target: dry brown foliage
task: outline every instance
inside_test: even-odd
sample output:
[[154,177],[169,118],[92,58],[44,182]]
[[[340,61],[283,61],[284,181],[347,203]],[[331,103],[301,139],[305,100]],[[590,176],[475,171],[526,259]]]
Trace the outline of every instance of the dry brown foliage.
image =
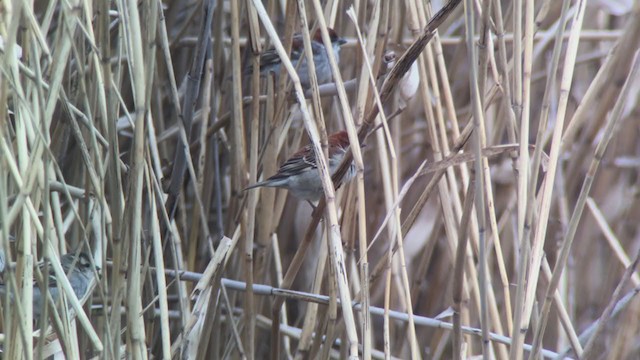
[[[0,242],[7,261],[1,279],[14,295],[3,297],[0,341],[4,358],[165,358],[429,358],[533,358],[636,359],[640,350],[640,277],[636,267],[640,254],[638,62],[636,54],[640,40],[640,4],[629,1],[366,1],[315,0],[179,1],[66,1],[2,1],[0,10]],[[345,129],[367,147],[351,146],[358,176],[336,190],[327,171],[321,171],[326,196],[316,209],[274,188],[242,191],[248,185],[271,175],[298,147],[311,141],[317,153],[325,152],[327,133]],[[333,71],[335,83],[302,90],[293,70],[277,79],[256,72],[260,54],[276,45],[286,55],[294,32],[308,33],[332,28],[348,40]],[[48,306],[43,319],[33,318],[32,286],[48,286],[35,265],[45,258],[56,265],[61,254],[80,250],[90,253],[101,271],[83,300],[66,291],[67,306]],[[412,94],[411,81],[420,82]]]

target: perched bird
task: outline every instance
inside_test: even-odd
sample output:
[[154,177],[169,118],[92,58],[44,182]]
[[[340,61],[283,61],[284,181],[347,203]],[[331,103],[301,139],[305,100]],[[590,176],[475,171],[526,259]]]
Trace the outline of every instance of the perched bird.
[[[414,62],[409,70],[404,75],[397,85],[401,98],[405,104],[411,100],[415,95],[418,89],[420,83],[420,79],[418,66],[418,62]],[[388,48],[383,57],[383,64],[386,72],[389,72],[395,65],[402,55],[407,49],[401,45],[393,44],[389,44]]]
[[[78,299],[82,299],[87,293],[90,284],[94,277],[94,273],[90,258],[88,254],[82,252],[77,255],[73,253],[69,253],[61,256],[60,259],[61,265],[67,276],[72,288]],[[49,266],[48,279],[48,291],[51,295],[54,302],[57,302],[60,296],[61,289],[59,289],[56,276],[51,266]],[[40,315],[44,305],[44,301],[40,286],[34,283],[33,292],[33,310],[34,318]],[[6,291],[6,284],[0,284],[0,294],[4,295]],[[41,268],[44,266],[41,263]]]
[[[312,202],[318,201],[324,194],[322,182],[317,169],[316,158],[311,144],[309,144],[299,150],[283,164],[282,164],[277,173],[266,180],[252,185],[246,188],[245,191],[251,189],[259,187],[274,187],[287,189],[295,196],[300,199]],[[330,174],[333,175],[339,166],[349,146],[349,139],[346,131],[340,131],[329,136],[328,140],[329,152],[329,165]],[[348,171],[342,179],[342,183],[349,181],[355,174],[355,166],[352,162]],[[342,184],[337,184],[337,188]]]
[[[311,40],[311,44],[317,79],[319,85],[331,82],[333,78],[328,56],[327,50],[323,43],[320,29],[316,29]],[[301,34],[293,35],[291,57],[292,66],[297,69],[297,73],[300,79],[302,88],[306,90],[310,87],[310,82],[306,58],[304,51],[303,39]],[[260,62],[261,74],[266,74],[273,72],[278,76],[281,70],[282,62],[275,49],[269,49],[261,55]],[[328,28],[329,35],[333,46],[333,50],[337,63],[340,63],[339,53],[342,45],[347,41],[338,36],[334,29]],[[302,57],[302,63],[298,64]]]

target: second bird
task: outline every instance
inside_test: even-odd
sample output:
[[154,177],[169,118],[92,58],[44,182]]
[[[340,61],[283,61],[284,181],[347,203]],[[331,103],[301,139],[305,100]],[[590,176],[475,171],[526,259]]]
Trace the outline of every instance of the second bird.
[[[81,299],[84,297],[95,274],[89,255],[82,252],[77,255],[70,253],[60,256],[60,263],[67,276],[73,290],[77,297]],[[33,291],[33,314],[35,318],[39,317],[43,308],[45,300],[40,287],[34,284]],[[48,279],[48,293],[51,294],[54,303],[59,299],[61,290],[57,283],[57,278],[51,266],[49,266]],[[0,284],[0,294],[4,295],[6,291],[6,284]],[[11,297],[13,300],[13,293]]]
[[[314,34],[311,40],[311,44],[317,79],[319,85],[331,82],[333,78],[328,56],[327,50],[323,43],[320,29],[317,29]],[[304,48],[303,39],[301,34],[295,34],[292,41],[291,59],[292,65],[297,69],[297,73],[300,79],[301,85],[304,90],[310,88],[310,81]],[[261,73],[266,74],[273,72],[278,76],[281,71],[282,62],[275,49],[269,49],[262,54],[260,60]],[[340,59],[339,55],[341,47],[347,41],[342,38],[332,29],[328,27],[328,30],[336,60],[339,65]],[[302,62],[297,66],[301,58]]]

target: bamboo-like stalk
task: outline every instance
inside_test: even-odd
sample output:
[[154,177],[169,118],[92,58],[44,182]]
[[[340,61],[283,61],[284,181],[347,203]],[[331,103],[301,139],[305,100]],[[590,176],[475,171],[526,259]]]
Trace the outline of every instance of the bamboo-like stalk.
[[[358,172],[362,173],[364,167],[360,150],[360,143],[356,135],[356,131],[346,94],[339,69],[336,59],[333,53],[333,47],[327,29],[327,25],[322,14],[322,9],[319,0],[313,0],[312,4],[319,23],[323,42],[326,49],[334,81],[337,85],[338,97],[340,101],[341,111],[345,119],[345,123],[349,137],[355,165]],[[327,210],[327,231],[329,235],[328,240],[330,244],[330,257],[336,278],[338,294],[342,302],[346,303],[352,301],[347,279],[342,249],[340,232],[337,223],[337,211],[334,207],[333,200],[331,175],[327,172],[323,180],[323,186],[325,190]],[[345,312],[343,307],[342,314],[349,344],[348,354],[350,359],[358,358],[358,336],[353,313],[349,310]],[[306,46],[306,26],[303,32],[308,63],[312,62],[312,56],[311,46]],[[360,215],[365,216],[364,203],[364,198],[358,198]],[[362,187],[363,176],[358,176],[359,187]],[[303,6],[299,10],[299,15],[304,19]],[[323,131],[322,120],[319,124],[319,130]],[[334,21],[335,17],[329,17],[331,25]],[[311,74],[312,66],[308,66]],[[302,21],[303,28],[306,22]],[[312,84],[317,83],[313,79]]]
[[[171,182],[168,186],[168,191],[169,195],[166,201],[166,208],[168,209],[169,219],[172,220],[175,215],[178,199],[180,187],[188,165],[193,167],[189,149],[184,139],[190,132],[192,126],[195,102],[199,92],[200,76],[205,60],[206,54],[209,47],[209,32],[213,16],[213,1],[203,4],[204,15],[202,20],[201,29],[199,36],[199,44],[196,55],[191,64],[189,81],[184,98],[184,105],[182,108],[182,122],[179,122],[179,128],[182,133],[181,146],[178,146],[175,154],[171,176]],[[242,118],[241,110],[239,115],[236,111],[234,114],[240,118]],[[241,94],[233,93],[237,98]],[[244,150],[244,145],[237,148]],[[239,74],[233,74],[239,79]],[[244,158],[240,152],[240,159]],[[238,162],[242,165],[242,160]]]
[[[298,299],[317,304],[329,305],[331,300],[329,296],[299,291],[295,291],[282,288],[275,288],[267,285],[259,284],[253,284],[253,290],[257,295],[274,296],[290,299]],[[415,315],[416,325],[449,330],[453,330],[454,324],[436,319],[423,316]],[[203,274],[185,271],[181,271],[165,270],[165,274],[172,277],[178,277],[185,281],[192,281],[202,283],[202,279],[206,278],[207,272]],[[230,279],[222,278],[221,283],[228,289],[232,289],[238,291],[246,291],[246,283],[239,281]],[[502,335],[491,333],[489,338],[493,341],[503,344],[511,344],[510,338]],[[462,325],[461,329],[463,333],[479,337],[483,334],[480,329]],[[389,314],[394,320],[404,321],[408,321],[408,314],[390,309]],[[372,315],[383,316],[385,311],[383,308],[372,306],[369,310]],[[354,302],[352,306],[355,311],[362,311],[362,304]],[[543,350],[543,355],[547,357],[559,355],[551,351],[547,350]],[[524,350],[529,351],[533,348],[529,345],[525,345]],[[261,316],[257,316],[259,321]],[[629,300],[627,295],[626,301]]]
[[[615,46],[612,47],[610,52],[605,61],[599,69],[584,98],[584,100],[578,108],[572,117],[563,136],[563,142],[565,147],[573,143],[576,131],[589,119],[588,107],[586,105],[594,102],[601,96],[605,88],[614,85],[610,81],[612,77],[618,72],[622,72],[626,75],[627,66],[623,65],[630,63],[631,59],[628,55],[629,49],[637,49],[638,39],[637,35],[640,31],[640,24],[633,22],[628,22]],[[632,16],[640,13],[640,8],[634,7],[632,10]]]
[[[557,312],[558,312],[561,324],[569,338],[570,344],[571,347],[576,354],[581,354],[583,350],[575,330],[572,324],[568,312],[562,302],[563,298],[558,290],[554,295],[554,304]],[[545,259],[542,266],[545,277],[549,279],[551,278],[551,271],[550,267],[548,263]]]
[[[252,96],[250,128],[250,145],[248,150],[249,160],[249,183],[255,183],[257,179],[259,130],[260,104],[258,99],[260,92],[259,80],[260,74],[260,59],[261,47],[257,39],[260,39],[259,23],[255,9],[247,2],[247,7],[249,23],[249,35],[252,40],[251,45],[251,50],[253,54],[251,63],[252,69]],[[252,285],[254,281],[254,244],[255,240],[257,193],[253,192],[248,195],[248,206],[245,219],[243,214],[243,224],[246,224],[246,229],[244,243],[244,264],[243,264],[245,279],[248,284]],[[245,356],[249,359],[255,358],[256,334],[256,301],[253,293],[250,288],[246,293],[245,300],[244,335],[242,343],[246,346]]]
[[[613,310],[609,313],[607,312],[607,317],[609,318],[614,316],[620,313],[637,295],[640,291],[637,287],[629,292],[622,296],[614,303]],[[579,337],[581,342],[586,342],[591,335],[596,331],[597,327],[601,324],[600,318],[589,326],[581,333]],[[558,353],[555,359],[560,359],[565,358],[571,349],[570,348],[565,350],[562,352]]]
[[[631,265],[631,261],[621,244],[620,239],[615,235],[613,230],[607,222],[602,212],[592,198],[586,198],[586,204],[594,217],[595,218],[609,245],[623,267],[627,268]],[[640,276],[638,273],[634,273],[631,279],[635,287],[640,287]]]
[[[536,354],[541,345],[541,338],[544,333],[545,328],[550,306],[550,299],[559,284],[560,278],[567,261],[569,252],[574,238],[576,229],[587,201],[592,182],[599,165],[600,161],[609,142],[612,138],[617,124],[621,117],[622,112],[626,103],[627,96],[630,89],[631,79],[635,79],[640,68],[640,61],[636,52],[636,57],[628,78],[624,85],[605,130],[602,141],[598,143],[593,159],[589,168],[589,172],[585,178],[580,194],[569,224],[568,230],[562,245],[560,254],[547,290],[547,294],[541,312],[542,319],[539,326],[536,329],[534,341],[534,355]],[[631,274],[635,274],[632,268]],[[616,295],[613,299],[617,299]]]
[[[358,97],[354,116],[356,124],[360,124],[365,114],[365,110],[370,91],[373,92],[379,107],[379,95],[375,86],[375,78],[376,70],[372,71],[369,60],[374,53],[378,55],[375,59],[380,59],[384,49],[382,43],[376,43],[374,36],[386,30],[387,17],[380,13],[387,10],[384,14],[388,14],[388,1],[385,5],[378,3],[374,4],[373,9],[369,23],[371,27],[366,44],[366,49],[355,15],[351,16],[357,31],[359,42],[362,48],[364,60],[367,66],[362,68],[358,90]],[[358,224],[358,246],[361,256],[359,261],[360,267],[360,292],[363,305],[367,309],[371,303],[369,277],[369,268],[366,223],[366,215],[364,181],[364,164],[357,161],[362,161],[362,155],[356,156],[357,183],[358,214],[357,218]],[[373,339],[371,317],[368,312],[364,312],[361,322],[362,344],[362,353],[363,359],[371,359],[372,345]],[[376,61],[374,66],[380,68],[380,61]],[[369,84],[373,86],[369,90]],[[351,124],[347,124],[350,129]]]
[[[531,224],[526,222],[527,204],[523,199],[527,199],[527,193],[529,178],[529,155],[521,153],[518,159],[518,169],[519,173],[518,180],[518,220],[517,230],[520,256],[517,269],[517,286],[515,294],[515,302],[513,318],[512,339],[521,331],[525,291],[524,287],[528,261],[530,254],[530,246],[527,240],[529,236]],[[514,51],[513,60],[513,95],[512,106],[516,122],[520,124],[519,139],[520,146],[528,144],[528,135],[529,123],[522,121],[522,76],[522,0],[517,0],[513,6]],[[513,346],[510,350],[510,360],[520,359],[519,349]]]
[[[167,286],[164,276],[157,276],[156,278],[159,295],[159,305],[161,313],[162,359],[171,359],[171,354],[170,348],[171,342],[171,337],[169,324],[167,292],[166,291]],[[155,265],[158,270],[157,272],[161,274],[164,272],[164,265],[161,242],[159,237],[155,236],[153,239],[153,254],[155,261]],[[156,234],[160,234],[160,227],[155,217],[152,217],[152,228]],[[151,198],[151,211],[156,214],[155,201]]]
[[137,3],[129,1],[125,6],[130,23],[131,66],[138,71],[132,78],[135,97],[135,120],[134,149],[130,182],[130,196],[127,202],[129,211],[124,212],[130,220],[124,222],[129,225],[127,233],[124,238],[124,250],[128,252],[128,281],[126,287],[126,302],[129,310],[126,317],[127,326],[130,330],[127,337],[127,344],[134,359],[147,359],[144,341],[146,335],[142,315],[141,277],[140,272],[142,259],[141,238],[143,181],[144,177],[145,119],[147,109],[146,92],[146,75],[142,49],[144,48],[141,31],[140,17],[138,11]]
[[596,358],[596,341],[601,334],[605,326],[610,319],[614,311],[617,302],[624,287],[631,277],[635,272],[637,267],[640,262],[640,251],[638,251],[633,261],[624,273],[612,295],[609,303],[598,320],[597,325],[585,347],[583,354],[583,358],[588,360]]
[[[582,30],[580,36],[580,40],[586,42],[590,42],[611,41],[619,39],[626,32],[622,30],[605,30],[607,29],[591,30]],[[441,45],[450,47],[458,46],[466,40],[463,36],[440,35]],[[536,32],[533,39],[537,42],[545,42],[556,33],[552,30],[541,30]],[[185,36],[174,46],[181,47],[190,47],[197,41],[195,37],[191,36]],[[502,42],[509,43],[515,42],[513,33],[505,33],[500,37]],[[400,43],[407,45],[413,42],[412,37],[405,37],[400,39]],[[243,38],[241,41],[242,46],[246,46],[247,40]],[[352,44],[347,36],[348,42],[344,46],[348,48]],[[231,41],[226,37],[222,42],[227,44]],[[563,36],[564,41],[568,39],[568,33]],[[478,40],[480,36],[475,36],[474,39]]]
[[[6,260],[0,268],[0,346],[5,357],[131,358],[285,357],[348,358],[505,358],[632,357],[639,348],[627,334],[638,330],[632,316],[618,316],[624,310],[633,311],[640,277],[629,249],[637,248],[635,217],[639,211],[633,182],[637,134],[632,103],[638,96],[629,70],[639,41],[638,6],[615,7],[603,1],[597,12],[584,11],[583,2],[519,2],[467,1],[466,12],[453,0],[432,16],[431,3],[411,1],[246,1],[150,2],[73,0],[65,2],[3,2],[0,18],[0,178],[0,247]],[[321,201],[314,213],[282,189],[263,188],[243,193],[244,186],[269,177],[310,137],[315,152],[327,154],[327,133],[346,129],[353,146],[332,180],[320,169],[325,185],[337,184],[348,164],[356,165],[356,177]],[[302,89],[288,60],[302,53],[314,68],[310,46],[329,45],[329,27],[346,39],[338,63],[330,64],[334,82]],[[83,295],[72,288],[78,284],[73,272],[65,274],[63,254],[87,252],[91,265],[101,267]],[[263,72],[262,61],[275,45],[284,64],[275,75]],[[419,86],[413,99],[406,91],[410,78]],[[603,312],[595,322],[591,317],[594,306]],[[586,205],[593,216],[580,216]],[[475,197],[486,200],[472,207]]]
[[[527,166],[526,171],[526,176],[531,172],[530,179],[521,181],[522,186],[530,186],[526,193],[520,193],[526,197],[528,203],[524,221],[527,224],[531,224],[531,221],[535,207],[534,200],[535,196],[534,185],[537,180],[540,161],[542,143],[544,130],[548,119],[549,111],[548,101],[551,94],[552,79],[551,76],[548,80],[543,101],[543,110],[541,114],[537,136],[538,142],[534,153],[531,171]],[[561,45],[560,38],[564,32],[565,19],[567,15],[569,2],[565,1],[563,5],[556,34],[556,42],[554,47],[553,58],[549,74],[554,74],[557,70],[559,60]],[[522,287],[525,283],[519,283],[517,303],[522,301],[525,295]],[[522,321],[520,318],[523,304],[515,310],[519,312],[514,315],[514,324],[518,324]],[[525,268],[528,257],[523,257],[520,279],[524,281],[524,277]],[[523,228],[522,240],[527,241],[528,237]],[[528,244],[521,243],[521,247],[527,249],[524,253],[528,254]],[[515,326],[512,331],[512,336],[516,337],[516,331],[521,331]],[[512,357],[517,356],[515,352],[511,351]],[[527,55],[531,56],[530,51]],[[529,113],[529,109],[527,109],[527,114]],[[520,199],[526,199],[520,196]],[[528,180],[528,185],[525,184]]]
[[480,175],[476,179],[475,201],[476,213],[478,220],[479,254],[479,286],[480,308],[480,319],[483,333],[482,350],[483,358],[487,359],[491,353],[489,339],[489,326],[487,298],[487,291],[488,283],[487,276],[486,237],[486,224],[485,203],[483,157],[480,152],[484,146],[484,117],[480,89],[484,88],[478,83],[484,79],[479,79],[477,53],[475,47],[472,41],[475,24],[474,18],[472,13],[473,9],[473,5],[471,1],[465,1],[465,18],[467,41],[467,49],[470,54],[469,58],[471,98],[474,129],[475,131],[474,152],[476,156],[475,163],[475,173]]
[[561,85],[561,91],[559,101],[557,119],[554,129],[553,138],[551,147],[549,167],[542,193],[542,198],[538,223],[535,229],[532,245],[531,256],[528,260],[528,267],[529,271],[526,282],[527,286],[523,297],[522,318],[519,326],[514,326],[514,333],[516,328],[521,329],[513,337],[516,345],[512,349],[512,357],[521,358],[521,346],[524,335],[522,329],[527,329],[533,306],[539,273],[538,269],[543,255],[542,251],[549,213],[556,168],[558,164],[562,133],[570,85],[573,78],[573,64],[578,45],[577,36],[581,28],[586,4],[579,1],[574,18],[568,45],[567,54],[565,59]]
[[470,219],[475,198],[475,186],[473,182],[470,182],[468,188],[467,195],[463,209],[463,214],[461,219],[458,245],[456,253],[453,281],[453,296],[452,294],[453,303],[452,307],[454,312],[453,317],[453,359],[462,359],[462,347],[463,342],[462,337],[461,312],[463,307],[464,271],[464,264],[467,251],[467,246],[468,238],[467,233]]
[[[313,331],[317,324],[318,310],[317,304],[307,304],[306,312],[299,343],[296,352],[296,357],[302,357],[309,352],[311,345]],[[312,293],[318,293],[320,292],[325,272],[325,267],[328,256],[328,246],[321,246],[320,253],[318,256],[318,262],[312,288]]]

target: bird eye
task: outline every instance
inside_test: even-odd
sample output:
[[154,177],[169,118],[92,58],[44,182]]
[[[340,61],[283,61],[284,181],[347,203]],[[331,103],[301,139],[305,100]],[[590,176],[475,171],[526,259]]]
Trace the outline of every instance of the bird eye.
[[80,266],[85,267],[89,267],[91,266],[91,262],[89,256],[83,253],[81,253],[78,258],[78,262]]

